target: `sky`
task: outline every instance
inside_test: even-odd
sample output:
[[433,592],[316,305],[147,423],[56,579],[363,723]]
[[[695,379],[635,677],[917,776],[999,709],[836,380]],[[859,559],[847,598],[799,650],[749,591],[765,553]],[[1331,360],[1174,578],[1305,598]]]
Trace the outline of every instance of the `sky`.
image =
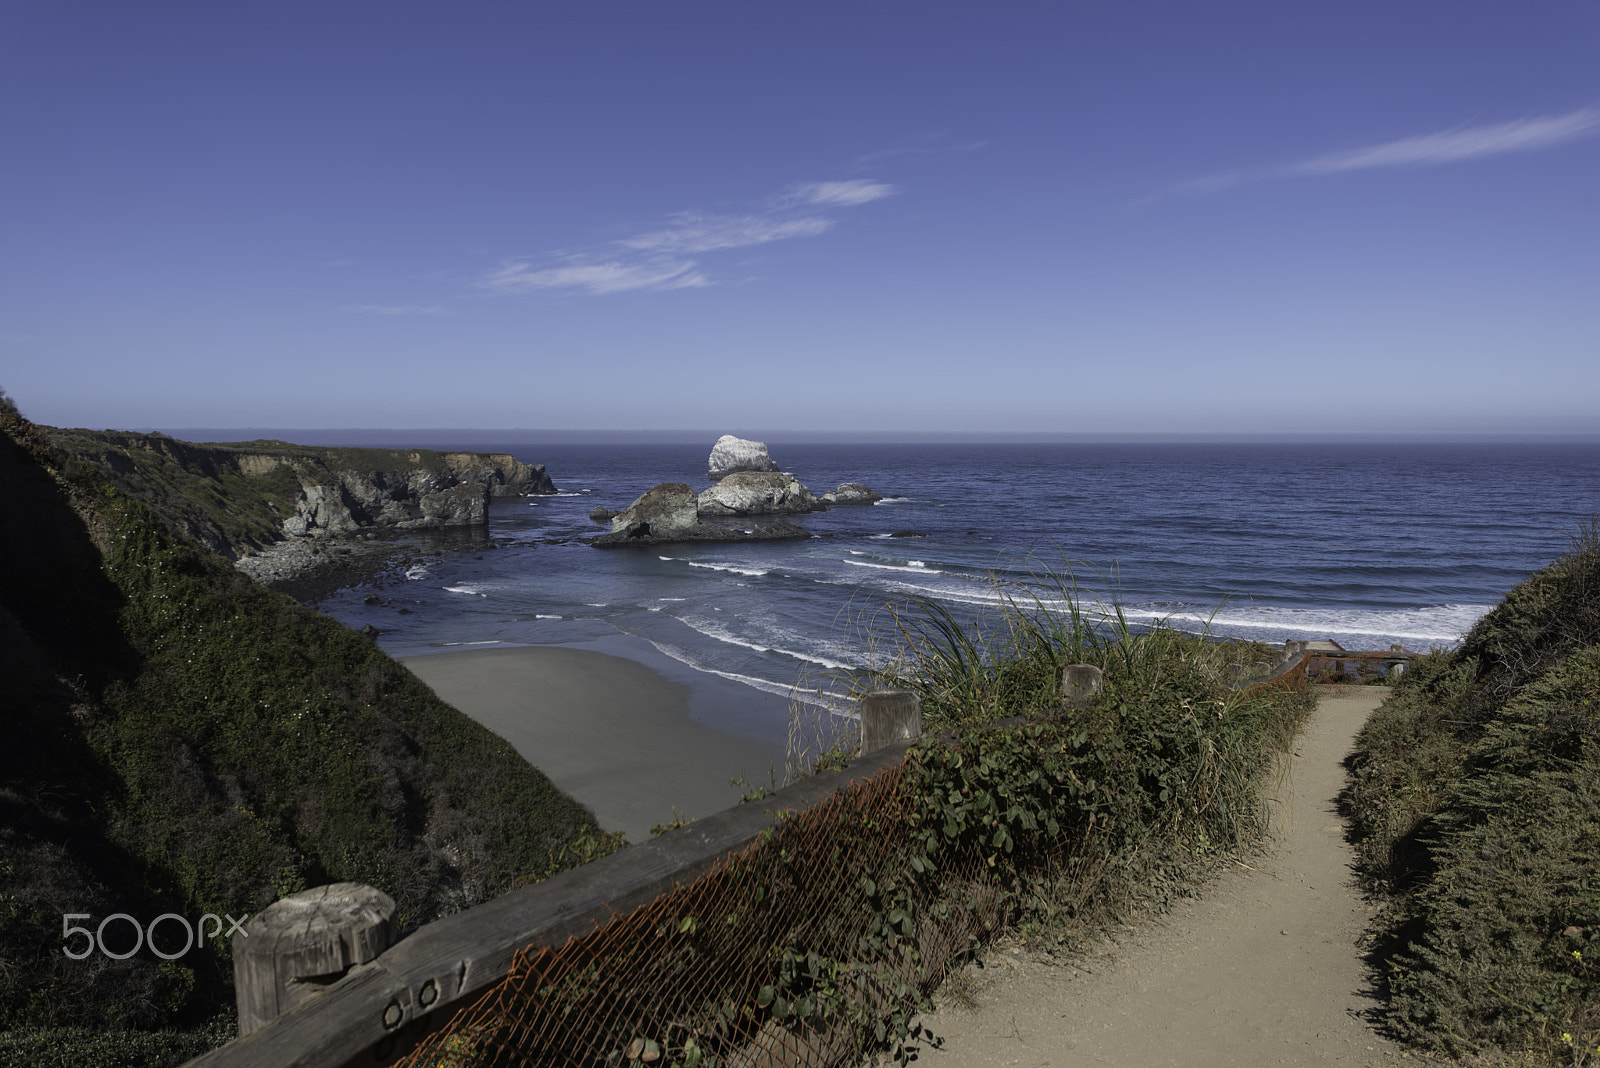
[[1414,0],[1313,3],[590,0],[426,3],[7,0],[0,21],[0,386],[38,423],[95,427],[413,427],[755,431],[1171,434],[1600,432],[1600,4]]

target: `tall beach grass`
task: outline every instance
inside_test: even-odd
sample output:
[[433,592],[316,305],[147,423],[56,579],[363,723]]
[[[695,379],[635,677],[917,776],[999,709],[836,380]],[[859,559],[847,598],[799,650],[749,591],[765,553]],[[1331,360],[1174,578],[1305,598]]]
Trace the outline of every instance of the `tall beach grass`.
[[[1272,652],[1258,643],[1219,641],[1157,621],[1134,623],[1115,596],[1087,597],[1070,569],[1038,569],[1027,586],[995,582],[989,609],[965,615],[926,597],[887,603],[858,627],[868,669],[832,677],[831,700],[820,705],[795,702],[789,766],[791,777],[847,761],[859,748],[859,726],[852,711],[861,694],[885,688],[917,693],[922,706],[924,741],[912,757],[926,769],[955,762],[930,780],[941,784],[962,761],[989,761],[1026,779],[1053,759],[1048,752],[1071,750],[1073,771],[1095,787],[1093,836],[1080,853],[1076,875],[1055,871],[1016,898],[1033,903],[1024,912],[1058,921],[1062,937],[1142,905],[1160,907],[1222,856],[1259,846],[1268,830],[1267,796],[1278,755],[1286,750],[1315,701],[1302,686],[1235,689],[1232,682]],[[1102,671],[1103,689],[1091,699],[1068,707],[1062,700],[1062,670],[1073,664],[1091,664]]]
[[790,778],[805,774],[819,762],[849,758],[858,728],[854,707],[864,693],[885,689],[909,690],[920,697],[925,733],[989,726],[1007,718],[1051,714],[1059,707],[1063,669],[1074,664],[1090,664],[1102,670],[1107,691],[1124,699],[1153,696],[1172,683],[1185,690],[1206,691],[1231,717],[1261,703],[1233,689],[1233,682],[1276,654],[1262,643],[1214,638],[1207,620],[1198,633],[1181,629],[1164,619],[1134,623],[1114,589],[1094,595],[1081,586],[1071,565],[1034,564],[1026,584],[992,578],[989,603],[966,614],[932,597],[914,596],[892,601],[849,618],[849,639],[868,666],[860,670],[819,673],[801,684],[812,697],[791,701],[788,771]]

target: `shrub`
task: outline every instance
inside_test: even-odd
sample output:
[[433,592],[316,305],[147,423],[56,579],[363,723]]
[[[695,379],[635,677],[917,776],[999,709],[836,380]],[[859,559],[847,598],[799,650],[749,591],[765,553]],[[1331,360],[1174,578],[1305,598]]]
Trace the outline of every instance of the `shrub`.
[[1378,930],[1375,957],[1384,969],[1390,1026],[1410,1042],[1458,1054],[1492,1045],[1521,1051],[1539,1063],[1553,1063],[1595,1046],[1600,1030],[1600,974],[1592,968],[1600,934],[1600,683],[1600,537],[1593,522],[1575,537],[1570,552],[1517,587],[1470,631],[1460,650],[1416,660],[1357,738],[1345,799],[1357,831],[1359,868],[1369,884],[1393,896]]
[[1574,651],[1600,642],[1600,518],[1575,533],[1568,553],[1511,590],[1496,608],[1479,620],[1464,638],[1458,656],[1475,667],[1473,702],[1467,709],[1475,723],[1489,719],[1517,692],[1555,667]]
[[[1001,589],[996,615],[963,621],[939,602],[917,598],[892,607],[892,632],[877,643],[895,652],[866,686],[913,690],[922,700],[924,733],[958,738],[955,748],[922,747],[920,776],[951,777],[951,782],[921,788],[923,795],[952,798],[953,812],[989,805],[988,833],[1012,842],[1053,840],[1057,827],[1093,827],[1097,870],[1120,870],[1121,876],[1087,893],[1082,881],[1041,875],[1015,893],[1056,919],[1091,922],[1081,903],[1096,900],[1101,920],[1141,899],[1161,901],[1225,851],[1251,848],[1266,829],[1262,776],[1273,754],[1285,749],[1315,702],[1304,687],[1233,690],[1231,668],[1265,658],[1264,647],[1181,632],[1160,622],[1135,628],[1117,605],[1089,607],[1069,575],[1046,573],[1030,593]],[[1061,707],[1062,670],[1075,662],[1101,667],[1104,689],[1081,708]],[[1079,904],[1064,908],[1042,889],[1047,883]],[[972,776],[996,775],[1005,786],[979,787]],[[1066,791],[1060,784],[1068,781],[1090,786]]]

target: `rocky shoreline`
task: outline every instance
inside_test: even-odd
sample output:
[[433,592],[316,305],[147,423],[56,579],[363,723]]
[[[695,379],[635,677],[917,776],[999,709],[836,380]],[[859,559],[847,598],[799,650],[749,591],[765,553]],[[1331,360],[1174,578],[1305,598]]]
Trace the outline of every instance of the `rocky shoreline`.
[[[302,446],[276,440],[199,445],[158,434],[53,429],[54,441],[148,504],[166,524],[226,558],[254,580],[308,603],[412,565],[426,553],[493,550],[487,526],[490,501],[499,498],[555,494],[558,490],[542,465],[525,464],[509,454]],[[590,516],[611,529],[588,542],[597,547],[643,547],[679,542],[739,542],[805,539],[815,536],[793,518],[833,507],[873,504],[883,496],[857,481],[818,495],[778,465],[764,443],[725,435],[714,444],[706,467],[713,484],[698,493],[684,482],[659,484],[618,513],[600,505]]]
[[[371,582],[383,575],[419,562],[422,551],[417,545],[397,543],[393,538],[369,534],[356,537],[314,539],[306,538],[289,539],[235,561],[235,567],[260,583],[308,604],[323,598],[338,590]],[[474,546],[462,545],[463,550]]]
[[160,434],[50,428],[51,441],[143,502],[169,527],[223,557],[257,581],[308,602],[405,564],[416,552],[494,548],[486,527],[491,500],[558,492],[543,466],[526,464],[508,453],[308,446],[273,440],[225,443],[191,443]]

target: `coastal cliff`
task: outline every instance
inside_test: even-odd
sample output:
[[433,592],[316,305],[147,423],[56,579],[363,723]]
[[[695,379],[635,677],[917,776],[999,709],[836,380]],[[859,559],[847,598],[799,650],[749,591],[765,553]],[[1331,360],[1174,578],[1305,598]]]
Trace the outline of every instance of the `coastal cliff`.
[[235,560],[270,547],[287,537],[345,535],[371,529],[426,530],[484,523],[490,497],[556,493],[543,465],[529,465],[503,453],[301,446],[274,440],[210,444],[190,443],[161,434],[50,429],[51,444],[89,464],[121,488],[139,498],[178,531],[224,557]]
[[[443,702],[368,639],[256,583],[171,529],[171,515],[214,522],[213,533],[247,529],[244,516],[229,513],[246,495],[220,493],[186,508],[178,487],[155,477],[186,473],[195,489],[262,477],[289,503],[304,485],[295,448],[193,447],[140,435],[103,444],[98,460],[56,444],[82,434],[29,424],[0,393],[0,715],[7,741],[0,749],[0,1029],[60,1029],[47,1044],[68,1063],[108,1063],[96,1036],[144,1034],[181,1062],[225,1034],[231,992],[226,940],[206,941],[167,961],[150,954],[63,956],[62,913],[88,915],[88,929],[115,913],[146,923],[158,916],[248,915],[295,889],[348,879],[381,887],[396,900],[402,928],[430,921],[570,864],[569,843],[598,832],[592,817],[505,742]],[[159,492],[164,517],[98,469],[128,462]]]

